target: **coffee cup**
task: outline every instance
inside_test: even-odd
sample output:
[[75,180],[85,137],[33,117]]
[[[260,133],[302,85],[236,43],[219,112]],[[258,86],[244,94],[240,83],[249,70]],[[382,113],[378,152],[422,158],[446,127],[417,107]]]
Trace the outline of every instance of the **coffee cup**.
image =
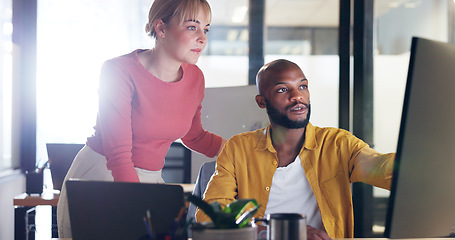
[[257,218],[253,220],[256,222],[261,221],[267,225],[267,240],[307,240],[307,235],[306,216],[302,214],[290,213],[276,213],[272,214],[267,214],[267,218]]

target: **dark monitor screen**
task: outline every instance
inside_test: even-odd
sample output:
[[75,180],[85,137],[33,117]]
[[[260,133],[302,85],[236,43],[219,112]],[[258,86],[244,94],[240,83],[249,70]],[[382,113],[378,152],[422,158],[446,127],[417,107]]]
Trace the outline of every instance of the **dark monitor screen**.
[[57,190],[61,190],[64,179],[67,173],[70,168],[75,157],[78,153],[84,146],[85,144],[56,143],[46,143],[47,152],[50,165],[51,175],[53,184],[53,188]]
[[412,43],[408,75],[401,122],[397,150],[397,154],[387,215],[385,236],[389,238],[419,238],[448,237],[453,230],[455,222],[455,45],[419,38],[413,38]]
[[184,206],[184,194],[183,189],[180,185],[166,184],[136,183],[124,182],[94,181],[80,180],[70,179],[66,184],[67,193],[72,235],[72,240],[98,240],[102,239],[117,240],[124,240],[149,239],[144,221],[148,210],[153,233],[157,236],[153,239],[164,239],[164,236],[172,230],[174,226],[174,221],[180,211]]

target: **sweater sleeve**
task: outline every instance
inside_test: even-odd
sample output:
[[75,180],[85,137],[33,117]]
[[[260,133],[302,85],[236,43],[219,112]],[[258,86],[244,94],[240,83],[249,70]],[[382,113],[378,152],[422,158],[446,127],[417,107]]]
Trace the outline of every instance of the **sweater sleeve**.
[[192,120],[192,122],[189,130],[185,136],[181,138],[182,142],[189,148],[206,156],[212,158],[219,152],[221,145],[222,141],[222,137],[210,132],[203,129],[201,119],[201,115],[202,103],[205,93],[205,81],[204,76],[201,70],[195,65],[190,65],[192,66],[191,70],[187,69],[188,74],[193,75],[192,80],[194,80],[194,84],[198,86],[198,96],[197,96],[199,103]]
[[193,118],[191,127],[187,134],[182,138],[182,142],[189,148],[195,151],[203,154],[211,158],[215,157],[221,147],[222,139],[220,136],[210,132],[203,129],[201,121],[201,111],[202,105],[199,105],[195,114]]
[[110,60],[105,63],[102,68],[100,80],[99,96],[99,120],[103,146],[103,151],[107,161],[107,168],[112,171],[114,181],[140,182],[132,161],[132,144],[131,105],[134,92],[134,86],[127,71],[119,63],[114,60]]

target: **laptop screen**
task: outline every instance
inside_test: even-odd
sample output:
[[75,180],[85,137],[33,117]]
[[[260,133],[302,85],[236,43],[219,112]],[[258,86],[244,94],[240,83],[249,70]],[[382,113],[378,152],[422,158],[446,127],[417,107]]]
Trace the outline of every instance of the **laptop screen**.
[[151,224],[154,235],[161,235],[169,233],[172,229],[174,220],[177,216],[184,205],[184,195],[183,188],[178,185],[136,183],[114,182],[84,181],[70,180],[66,183],[72,234],[73,240],[108,239],[119,240],[123,239],[134,240],[143,238],[147,236],[147,231],[144,223],[144,219],[149,211]]

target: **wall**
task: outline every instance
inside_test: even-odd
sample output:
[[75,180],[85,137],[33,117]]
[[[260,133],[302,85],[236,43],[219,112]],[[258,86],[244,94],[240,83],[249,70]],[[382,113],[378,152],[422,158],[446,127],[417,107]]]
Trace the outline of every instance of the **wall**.
[[[241,86],[242,87],[207,88],[206,91],[201,115],[202,117],[202,123],[205,129],[215,133],[227,139],[238,133],[257,129],[266,126],[268,121],[264,110],[257,107],[254,97],[257,93],[256,86]],[[192,152],[192,181],[194,182],[197,177],[199,169],[203,162],[215,160],[198,153]]]

